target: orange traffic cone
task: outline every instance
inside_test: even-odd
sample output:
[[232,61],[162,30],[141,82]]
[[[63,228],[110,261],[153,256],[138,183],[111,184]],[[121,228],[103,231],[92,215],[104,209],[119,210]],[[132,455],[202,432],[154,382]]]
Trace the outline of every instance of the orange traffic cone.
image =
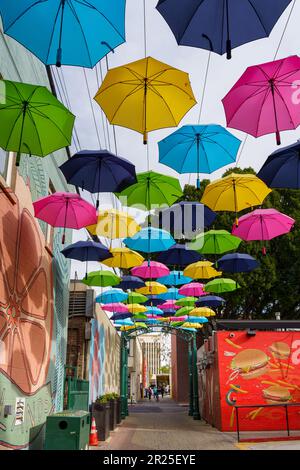
[[98,438],[96,424],[94,416],[92,419],[92,424],[90,432],[89,441],[89,445],[92,446],[98,446]]

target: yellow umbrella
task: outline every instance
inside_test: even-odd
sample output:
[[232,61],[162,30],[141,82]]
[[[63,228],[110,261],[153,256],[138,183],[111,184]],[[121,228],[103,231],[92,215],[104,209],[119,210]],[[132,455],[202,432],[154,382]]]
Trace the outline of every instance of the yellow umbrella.
[[147,307],[139,304],[127,304],[127,306],[129,310],[130,313],[135,314],[139,313],[143,313],[147,311]]
[[184,270],[183,274],[188,277],[190,277],[194,279],[207,279],[215,277],[220,276],[223,274],[212,267],[213,263],[209,261],[201,261],[199,262],[193,263],[187,266]]
[[110,123],[132,129],[143,134],[145,143],[147,143],[147,133],[153,130],[177,126],[185,114],[197,103],[191,87],[188,73],[149,57],[143,59],[118,67],[109,70],[99,90],[94,98],[104,111]]
[[136,328],[136,325],[124,325],[122,326],[121,326],[120,330],[123,331],[131,330]]
[[199,308],[195,308],[189,312],[189,316],[208,317],[214,316],[216,315],[214,311],[214,310],[211,309],[207,307],[197,307]]
[[198,329],[203,328],[203,325],[199,323],[195,323],[185,322],[186,323],[182,323],[184,324],[180,326],[183,328],[193,328]]
[[221,179],[215,181],[206,186],[202,197],[201,202],[213,210],[218,211],[231,211],[237,213],[244,209],[259,205],[261,205],[265,198],[271,191],[264,182],[252,174],[239,174],[231,173],[231,174]]
[[161,322],[170,322],[170,318],[168,317],[158,317],[157,320]]
[[167,290],[168,290],[166,286],[155,281],[146,281],[145,284],[146,284],[145,287],[143,287],[136,289],[136,292],[146,295],[158,295],[167,292]]
[[114,248],[110,249],[111,255],[112,253],[113,257],[101,262],[107,266],[119,268],[128,269],[132,267],[141,265],[145,259],[138,253],[128,248],[118,247],[120,248]]
[[135,222],[134,218],[127,213],[123,212],[113,209],[107,209],[109,210],[100,211],[98,215],[98,220],[96,225],[91,225],[87,227],[88,231],[93,235],[102,236],[112,239],[131,237],[136,233],[141,230],[141,227]]

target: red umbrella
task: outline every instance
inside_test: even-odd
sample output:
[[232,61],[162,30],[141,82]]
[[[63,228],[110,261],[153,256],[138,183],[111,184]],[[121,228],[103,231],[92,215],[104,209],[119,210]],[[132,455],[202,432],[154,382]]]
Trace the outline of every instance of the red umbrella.
[[280,131],[294,129],[298,127],[300,123],[300,107],[295,94],[295,88],[300,78],[300,58],[297,56],[291,56],[286,58],[262,64],[249,67],[246,70],[230,91],[222,100],[226,115],[227,122],[227,126],[233,128],[241,130],[256,137],[272,133],[276,133],[276,140],[278,145],[280,145]]
[[33,203],[35,216],[36,217],[46,222],[54,227],[63,227],[64,231],[62,239],[62,243],[64,244],[65,238],[65,229],[68,228],[79,229],[97,223],[97,218],[96,209],[86,201],[81,198],[78,194],[62,192],[57,192],[48,196],[41,198]]

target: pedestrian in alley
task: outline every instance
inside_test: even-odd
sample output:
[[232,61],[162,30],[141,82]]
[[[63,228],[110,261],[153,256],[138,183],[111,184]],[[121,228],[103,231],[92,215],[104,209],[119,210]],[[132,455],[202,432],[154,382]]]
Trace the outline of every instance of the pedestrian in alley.
[[150,386],[149,385],[148,392],[148,396],[149,400],[151,400],[152,394],[152,390]]
[[161,392],[162,400],[165,392],[165,389],[163,385],[161,387]]
[[156,399],[156,401],[159,401],[158,389],[156,385],[153,390],[154,394],[154,396]]

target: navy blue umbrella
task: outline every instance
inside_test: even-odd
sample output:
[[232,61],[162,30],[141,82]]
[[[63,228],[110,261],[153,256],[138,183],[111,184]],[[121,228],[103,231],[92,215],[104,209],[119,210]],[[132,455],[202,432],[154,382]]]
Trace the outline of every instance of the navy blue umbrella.
[[[64,248],[61,252],[66,258],[72,259],[88,263],[88,261],[98,261],[100,262],[112,257],[112,255],[108,248],[104,246],[101,242],[96,242],[87,240],[89,241],[79,241]],[[86,273],[87,271],[87,265],[86,267]]]
[[279,188],[300,189],[300,140],[294,144],[276,151],[271,154],[266,161],[257,175],[262,180],[271,188]]
[[[85,150],[77,153],[70,159],[60,166],[60,168],[64,175],[68,183],[72,184],[92,193],[109,192],[119,192],[136,182],[135,166],[130,162],[124,158],[118,157],[106,150]],[[98,194],[97,207],[99,206],[99,196]]]
[[205,306],[215,308],[225,303],[225,299],[222,298],[222,297],[210,295],[206,295],[208,296],[203,296],[198,299],[195,303],[197,307],[201,307]]
[[162,316],[163,317],[171,317],[175,316],[176,310],[170,309],[166,310],[164,310],[164,312]]
[[260,263],[256,259],[251,256],[247,254],[235,253],[225,255],[221,258],[215,263],[218,269],[222,271],[234,273],[245,272],[249,272],[259,267]]
[[268,36],[281,15],[292,0],[197,0],[159,0],[156,7],[168,24],[172,31],[179,45],[192,46],[204,49],[220,54],[227,53],[227,58],[231,59],[231,50],[246,43]]
[[169,267],[184,267],[195,262],[199,261],[203,258],[197,251],[188,249],[186,247],[184,244],[176,244],[167,250],[159,254],[156,259],[160,262],[163,263]]
[[131,318],[133,315],[129,312],[127,313],[114,313],[110,318],[110,320],[116,321],[114,320],[120,320],[128,318]]
[[143,304],[146,306],[158,306],[164,303],[164,300],[156,297],[157,296],[148,296],[148,300]]
[[121,278],[121,282],[117,285],[113,287],[118,288],[125,290],[131,289],[135,289],[140,288],[145,286],[145,282],[140,278],[136,276],[126,275]]

